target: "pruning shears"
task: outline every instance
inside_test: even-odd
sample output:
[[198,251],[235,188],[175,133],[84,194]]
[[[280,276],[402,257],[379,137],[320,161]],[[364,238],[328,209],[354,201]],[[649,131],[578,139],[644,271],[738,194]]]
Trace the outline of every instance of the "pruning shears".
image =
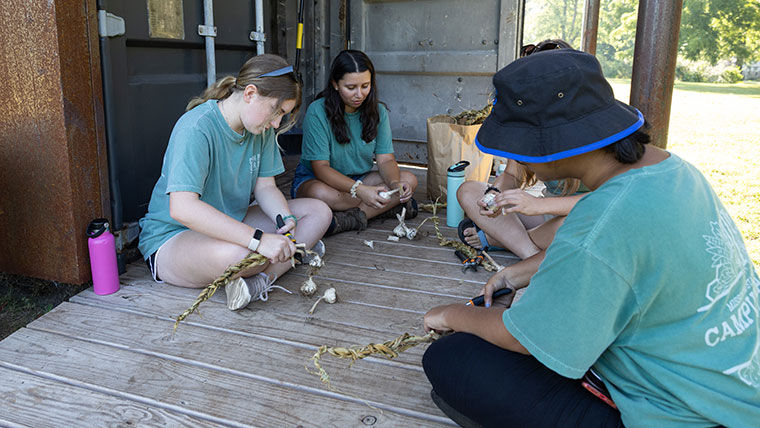
[[[285,226],[285,222],[282,215],[278,214],[276,218],[276,224],[278,229]],[[283,235],[290,239],[293,244],[297,246],[297,241],[290,231],[286,231]],[[297,252],[294,254],[294,258],[300,263],[303,263],[303,257],[301,253]]]
[[475,257],[469,257],[463,252],[459,250],[455,250],[455,254],[460,260],[462,264],[462,272],[466,272],[470,268],[473,272],[477,272],[477,267],[482,263],[484,256],[480,250]]

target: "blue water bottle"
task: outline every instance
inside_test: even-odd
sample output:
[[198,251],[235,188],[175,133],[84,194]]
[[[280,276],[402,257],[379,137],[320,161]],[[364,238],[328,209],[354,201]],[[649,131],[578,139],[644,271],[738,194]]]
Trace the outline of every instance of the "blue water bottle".
[[464,213],[457,199],[457,191],[459,187],[465,180],[465,168],[470,165],[469,161],[463,160],[451,166],[447,170],[447,197],[446,220],[447,227],[457,227],[464,217]]

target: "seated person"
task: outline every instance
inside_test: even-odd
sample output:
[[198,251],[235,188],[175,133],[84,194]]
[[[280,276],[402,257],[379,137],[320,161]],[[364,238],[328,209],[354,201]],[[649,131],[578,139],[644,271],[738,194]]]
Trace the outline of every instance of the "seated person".
[[[457,198],[467,216],[459,225],[459,236],[463,242],[477,249],[492,250],[507,249],[522,259],[526,259],[546,249],[550,243],[557,229],[575,204],[588,189],[573,179],[546,182],[543,197],[536,197],[522,189],[531,183],[532,174],[516,162],[509,160],[505,171],[497,177],[492,185],[476,181],[468,181],[462,184],[457,192]],[[493,197],[492,208],[487,207],[485,199],[491,192]]]
[[[472,181],[464,182],[457,191],[457,199],[468,217],[459,224],[459,236],[463,242],[478,249],[492,250],[497,249],[507,249],[524,260],[536,255],[539,263],[543,252],[549,245],[557,229],[578,200],[588,189],[577,180],[548,181],[543,195],[554,199],[536,198],[522,189],[535,183],[535,176],[515,161],[509,159],[505,171],[495,179],[493,185]],[[523,46],[520,51],[521,57],[542,51],[560,49],[572,49],[571,45],[560,39],[547,39],[535,45],[531,44]],[[495,193],[495,208],[488,210],[483,200],[488,193]]]
[[[385,213],[384,217],[392,218],[406,206],[406,219],[414,218],[417,214],[417,205],[412,196],[417,184],[417,179],[412,173],[400,170],[393,152],[390,124],[386,107],[378,101],[378,92],[375,80],[375,69],[369,58],[362,51],[346,50],[338,54],[332,63],[328,85],[310,105],[305,116],[301,160],[296,170],[291,189],[292,198],[310,197],[322,200],[333,210],[333,218],[328,230],[327,235],[350,230],[360,230],[366,228],[367,220]],[[386,199],[379,193],[391,190],[398,191]],[[372,171],[374,154],[378,170]]]
[[[140,220],[139,249],[148,263],[154,280],[184,287],[200,288],[209,284],[230,266],[239,262],[253,250],[270,259],[266,264],[249,268],[234,277],[243,279],[226,285],[229,309],[236,310],[245,307],[252,300],[265,300],[276,278],[289,270],[295,246],[283,233],[290,231],[298,241],[312,249],[329,226],[331,212],[323,202],[315,199],[286,200],[275,184],[274,176],[285,171],[276,142],[276,136],[293,126],[301,100],[301,88],[290,65],[281,57],[267,54],[254,57],[245,62],[236,77],[227,76],[190,101],[185,112],[174,126],[166,151],[160,177],[154,188],[146,216]],[[286,224],[278,228],[275,221],[280,214]],[[283,117],[289,114],[290,118],[278,131]]]
[[[456,332],[431,343],[423,358],[423,367],[433,387],[432,398],[446,414],[465,426],[553,426],[668,427],[757,426],[760,412],[760,280],[735,224],[706,179],[696,168],[674,154],[649,145],[641,112],[616,100],[596,58],[584,52],[564,49],[537,53],[513,62],[495,74],[493,82],[500,97],[478,133],[476,143],[484,152],[521,162],[542,180],[579,179],[591,189],[564,219],[523,297],[508,308],[489,306],[493,292],[508,285],[496,273],[483,288],[487,308],[454,304],[433,308],[423,317],[426,331]],[[585,388],[607,397],[601,400]]]

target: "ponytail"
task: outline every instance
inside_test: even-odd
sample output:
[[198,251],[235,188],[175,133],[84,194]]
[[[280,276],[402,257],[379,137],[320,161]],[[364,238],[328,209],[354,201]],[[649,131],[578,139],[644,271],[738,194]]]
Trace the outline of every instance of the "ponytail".
[[259,77],[288,66],[287,61],[278,55],[268,54],[262,54],[248,59],[242,66],[238,73],[237,77],[229,76],[224,77],[208,88],[200,95],[191,99],[186,108],[186,112],[211,99],[222,100],[227,98],[237,91],[243,91],[249,85],[254,85],[257,89],[259,95],[263,97],[274,98],[278,100],[276,107],[279,109],[285,100],[295,100],[296,104],[293,110],[289,115],[289,120],[277,130],[277,136],[295,126],[301,102],[301,85],[293,72],[275,76]]
[[186,107],[186,111],[188,111],[201,104],[202,104],[211,99],[223,100],[230,96],[234,91],[236,84],[236,78],[232,76],[226,76],[211,86],[204,90],[202,94],[191,99]]

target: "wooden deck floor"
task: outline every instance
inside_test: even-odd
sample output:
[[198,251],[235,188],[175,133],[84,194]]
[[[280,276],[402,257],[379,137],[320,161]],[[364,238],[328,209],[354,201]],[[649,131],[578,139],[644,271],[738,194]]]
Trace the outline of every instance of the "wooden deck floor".
[[[310,358],[321,344],[347,346],[381,342],[405,333],[422,334],[422,314],[435,305],[464,301],[475,294],[490,275],[484,271],[463,273],[452,249],[438,246],[431,222],[427,222],[417,240],[386,241],[396,222],[375,220],[361,233],[349,232],[326,238],[326,265],[315,279],[321,292],[329,286],[336,287],[340,301],[332,305],[321,303],[313,315],[306,313],[316,298],[305,298],[297,292],[308,271],[300,266],[276,282],[295,294],[274,291],[267,302],[257,301],[237,313],[226,309],[223,291],[201,306],[200,315],[193,314],[173,333],[173,320],[196,298],[198,291],[153,283],[143,262],[132,263],[121,277],[122,290],[110,296],[98,296],[88,289],[0,342],[0,426],[54,427],[151,426],[234,427],[434,427],[455,425],[430,401],[430,387],[420,363],[425,346],[412,348],[393,360],[370,358],[356,362],[349,370],[347,361],[324,356],[322,361],[339,393],[328,390],[314,374],[307,373]],[[416,198],[424,202],[424,170],[416,171],[422,180]],[[457,230],[443,227],[443,234],[454,239]],[[514,260],[502,252],[497,261],[507,264]],[[423,212],[411,223],[415,225],[431,214]],[[374,250],[362,242],[366,240],[374,241]]]

